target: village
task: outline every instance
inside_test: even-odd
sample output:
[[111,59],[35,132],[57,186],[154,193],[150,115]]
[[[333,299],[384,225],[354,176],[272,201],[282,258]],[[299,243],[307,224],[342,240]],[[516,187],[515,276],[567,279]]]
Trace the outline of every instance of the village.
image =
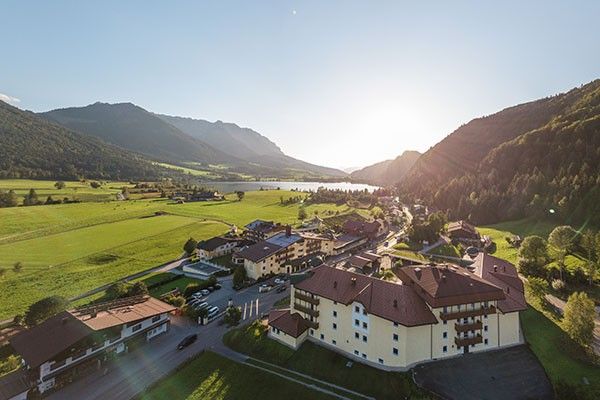
[[[11,338],[10,343],[22,359],[25,366],[12,375],[4,390],[8,399],[23,399],[40,396],[56,399],[78,398],[90,389],[87,382],[94,375],[97,387],[113,388],[104,394],[113,398],[128,398],[136,392],[130,381],[137,378],[140,385],[148,385],[174,368],[187,358],[207,348],[234,359],[245,357],[222,343],[235,325],[258,324],[268,339],[295,351],[302,351],[303,342],[311,342],[355,362],[380,370],[401,372],[430,361],[456,358],[461,355],[508,348],[524,343],[518,314],[527,308],[523,285],[513,264],[488,254],[492,241],[466,221],[447,222],[441,212],[431,212],[424,204],[402,205],[394,196],[382,195],[377,199],[377,212],[366,216],[355,211],[341,215],[307,217],[294,226],[270,220],[257,219],[241,227],[231,226],[228,233],[193,243],[187,256],[164,267],[160,272],[169,276],[168,280],[189,279],[191,283],[183,290],[178,287],[158,293],[146,290],[107,301],[92,303],[62,312]],[[156,360],[157,370],[149,374],[143,372],[145,364],[130,361],[141,354]],[[222,196],[213,192],[211,200],[203,196],[202,201],[220,201]],[[131,365],[129,370],[119,370],[120,363]]]

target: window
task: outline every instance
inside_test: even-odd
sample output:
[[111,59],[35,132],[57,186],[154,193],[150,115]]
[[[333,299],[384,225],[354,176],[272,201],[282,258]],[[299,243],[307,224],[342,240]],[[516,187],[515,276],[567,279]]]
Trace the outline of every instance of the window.
[[484,339],[484,344],[487,345],[488,345],[488,339],[486,339],[488,338]]
[[358,332],[355,332],[355,338],[358,339],[360,338],[360,336]]
[[447,346],[443,346],[443,353],[447,353]]
[[321,340],[324,340],[324,334],[321,334],[320,337]]
[[362,357],[365,359],[367,359],[367,355],[364,353],[362,353]]
[[338,344],[337,343],[335,339],[333,340],[332,341],[333,346],[334,345]]
[[394,322],[393,325],[394,327],[398,327],[399,324],[396,322]]
[[364,335],[362,337],[363,342],[367,342],[367,337],[368,336]]
[[484,319],[487,319],[488,317],[488,315],[486,314],[484,314]]
[[363,312],[363,316],[364,314],[366,317],[367,313],[366,309],[363,309],[362,314]]
[[359,355],[359,351],[358,350],[354,350],[354,353],[357,357]]
[[335,323],[333,323],[332,326],[334,330],[337,330],[337,324]]
[[337,317],[337,311],[334,310],[333,313],[333,317]]
[[310,335],[313,336],[314,336],[314,329],[310,329]]
[[362,325],[363,329],[367,329],[368,327],[367,323],[365,322],[363,322]]
[[393,339],[394,341],[398,341],[399,337],[398,334],[393,334]]
[[141,328],[141,324],[137,324],[132,327],[132,332],[135,332],[140,330]]
[[447,325],[447,320],[443,320],[443,324],[446,325]]
[[447,313],[447,308],[445,305],[443,308],[443,313]]
[[359,306],[355,306],[355,311],[356,313],[360,313],[360,307]]
[[488,331],[488,327],[486,324],[484,327],[484,331],[487,332]]
[[336,305],[337,305],[337,301],[334,301],[333,304]]
[[443,338],[446,339],[447,337],[447,332],[443,332]]
[[393,348],[393,353],[394,355],[398,355],[399,353],[398,349],[397,348]]
[[384,364],[384,360],[381,358],[379,358],[378,361],[380,364]]
[[161,319],[161,315],[157,315],[153,317],[151,322],[154,323],[160,320]]
[[355,326],[359,326],[360,323],[358,319],[354,319],[356,320],[354,322]]

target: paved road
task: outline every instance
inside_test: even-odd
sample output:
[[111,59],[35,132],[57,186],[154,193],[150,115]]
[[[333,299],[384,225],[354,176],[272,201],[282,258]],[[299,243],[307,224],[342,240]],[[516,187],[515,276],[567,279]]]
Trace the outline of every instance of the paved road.
[[[596,314],[594,320],[595,324],[594,333],[593,331],[594,337],[592,343],[592,347],[596,355],[600,356],[600,306],[596,306]],[[561,314],[563,314],[566,303],[565,301],[551,294],[546,294],[546,300],[560,311]]]
[[[54,400],[98,400],[102,399],[121,400],[128,400],[142,391],[156,381],[169,373],[182,363],[206,349],[222,352],[228,351],[222,342],[222,337],[227,330],[226,325],[219,325],[219,321],[214,321],[206,326],[193,325],[187,318],[179,317],[173,317],[170,332],[155,339],[124,356],[120,357],[110,366],[107,374],[103,376],[103,371],[98,371],[69,385],[46,398]],[[256,299],[258,299],[258,315],[266,312],[272,308],[275,302],[289,294],[289,289],[281,293],[273,291],[258,295],[258,287],[254,286],[236,293],[234,300],[235,304],[242,305],[252,303],[256,308]],[[181,351],[176,350],[176,345],[189,333],[198,333],[199,339],[192,345]],[[246,319],[253,319],[257,316],[255,311],[251,318],[247,315]],[[228,300],[224,296],[218,302]],[[226,293],[225,286],[220,292]]]

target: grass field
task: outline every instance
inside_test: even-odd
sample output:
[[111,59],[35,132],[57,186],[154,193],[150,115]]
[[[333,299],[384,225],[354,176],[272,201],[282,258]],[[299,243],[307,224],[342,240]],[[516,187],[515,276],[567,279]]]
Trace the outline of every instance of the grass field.
[[224,337],[224,343],[235,350],[249,355],[255,358],[279,365],[352,390],[381,399],[397,399],[401,398],[422,399],[430,398],[429,394],[417,387],[413,382],[410,373],[392,372],[383,371],[355,362],[349,369],[346,365],[349,359],[339,354],[307,341],[306,341],[297,352],[267,337],[264,327],[257,323],[231,330]]
[[9,179],[5,180],[0,180],[0,190],[13,190],[20,198],[27,194],[32,187],[36,192],[40,201],[45,201],[50,194],[54,200],[66,198],[84,201],[99,201],[114,200],[116,193],[120,193],[123,186],[133,186],[126,182],[120,182],[110,181],[105,183],[99,188],[95,189],[90,186],[89,182],[71,181],[65,181],[66,185],[65,189],[56,189],[54,185],[56,181],[31,180],[17,179]]
[[197,357],[141,395],[136,399],[143,400],[195,400],[212,399],[217,400],[240,399],[283,399],[292,400],[317,399],[333,399],[333,397],[249,366],[239,364],[211,352],[206,352]]
[[[0,208],[0,267],[6,270],[0,293],[0,320],[22,312],[32,303],[52,293],[70,297],[176,258],[182,253],[183,243],[190,237],[201,240],[226,232],[231,224],[242,226],[254,219],[261,218],[286,223],[297,223],[299,204],[284,206],[279,203],[280,196],[286,198],[299,193],[282,191],[247,192],[243,201],[238,201],[234,194],[221,202],[203,202],[175,204],[165,199],[100,202],[89,202],[48,206]],[[319,204],[306,207],[308,213],[345,212],[350,209],[346,206]],[[19,182],[25,186],[32,182],[40,186],[52,187],[54,182],[21,181],[0,181],[0,185],[16,187]],[[12,272],[12,264],[20,261],[23,265],[22,272]],[[157,212],[167,214],[157,216]]]

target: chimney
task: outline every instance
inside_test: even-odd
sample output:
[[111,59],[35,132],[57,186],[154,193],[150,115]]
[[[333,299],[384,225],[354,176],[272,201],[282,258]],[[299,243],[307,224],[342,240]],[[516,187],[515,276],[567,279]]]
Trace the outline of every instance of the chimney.
[[497,265],[494,265],[493,268],[494,272],[497,272],[497,267],[498,269]]
[[420,280],[421,276],[421,268],[418,267],[414,269],[415,273],[415,274],[418,280]]
[[336,288],[337,288],[337,281],[334,281],[333,283],[333,287]]
[[352,277],[351,280],[352,287],[353,286],[357,285],[356,284],[356,277]]
[[393,302],[393,307],[396,308],[398,307],[398,303],[396,299],[394,299]]
[[510,292],[510,287],[507,286],[506,293],[509,294]]
[[291,236],[291,225],[287,225],[286,228],[286,235],[287,237]]
[[441,280],[444,284],[446,281],[446,275],[444,274],[442,274],[441,279]]

